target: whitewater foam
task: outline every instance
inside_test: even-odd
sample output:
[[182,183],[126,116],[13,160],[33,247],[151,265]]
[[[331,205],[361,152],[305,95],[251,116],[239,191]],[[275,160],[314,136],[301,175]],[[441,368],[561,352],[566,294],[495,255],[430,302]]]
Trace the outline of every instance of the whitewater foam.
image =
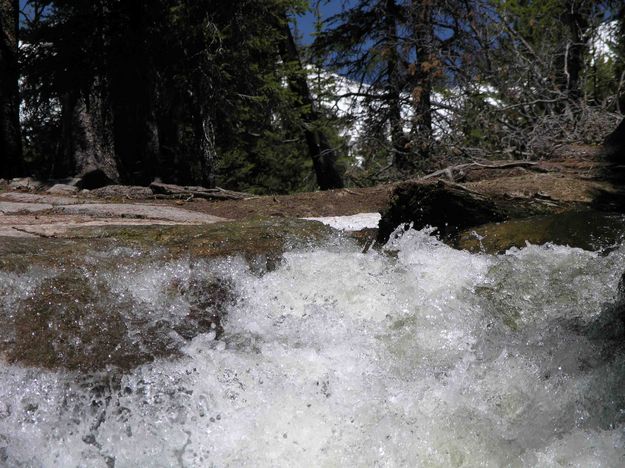
[[[167,293],[172,277],[184,279],[201,267],[230,283],[239,299],[228,308],[223,337],[216,341],[214,333],[201,334],[186,344],[179,359],[158,359],[122,375],[114,370],[92,374],[40,370],[5,364],[0,365],[0,459],[6,465],[63,466],[314,466],[621,466],[625,461],[623,429],[625,405],[625,360],[618,350],[608,354],[605,347],[589,339],[570,324],[590,322],[614,296],[625,262],[624,247],[605,255],[561,246],[531,246],[495,256],[452,250],[426,232],[409,231],[382,250],[364,253],[355,245],[288,252],[276,270],[259,276],[240,258],[201,263],[184,260],[134,268],[132,277],[109,271],[99,274],[113,292],[127,294],[157,317],[175,317],[177,308],[189,306]],[[3,284],[25,284],[20,290],[2,289],[8,300],[19,300],[42,273],[28,271],[10,278],[2,277]]]

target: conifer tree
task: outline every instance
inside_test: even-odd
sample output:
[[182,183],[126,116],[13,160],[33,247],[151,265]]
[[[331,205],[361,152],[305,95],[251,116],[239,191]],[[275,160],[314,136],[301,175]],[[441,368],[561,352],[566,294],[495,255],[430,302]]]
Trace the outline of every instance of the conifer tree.
[[287,13],[280,18],[283,32],[279,47],[282,61],[289,65],[290,70],[287,76],[290,88],[295,94],[299,101],[301,118],[306,141],[315,172],[317,183],[322,190],[343,188],[343,181],[337,167],[338,158],[335,151],[331,146],[327,137],[319,126],[320,116],[310,90],[307,79],[307,74],[302,64],[296,44],[290,28]]
[[348,75],[365,85],[359,96],[367,102],[372,111],[368,120],[371,125],[376,121],[379,129],[388,128],[388,139],[392,165],[401,172],[408,173],[414,171],[421,161],[428,157],[433,139],[432,95],[435,84],[445,78],[443,59],[439,56],[456,39],[452,28],[443,27],[449,20],[458,22],[449,12],[458,9],[461,2],[422,0],[360,0],[353,3],[343,11],[328,20],[326,29],[316,40],[313,49],[317,54],[329,57],[327,65]]
[[23,174],[22,150],[21,133],[19,123],[18,61],[18,19],[19,5],[17,0],[0,0],[0,177],[10,178]]

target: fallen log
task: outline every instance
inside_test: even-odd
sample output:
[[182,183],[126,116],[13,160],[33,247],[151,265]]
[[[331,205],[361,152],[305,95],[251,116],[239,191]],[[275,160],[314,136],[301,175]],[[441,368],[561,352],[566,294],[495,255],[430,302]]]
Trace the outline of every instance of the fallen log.
[[488,164],[476,162],[466,163],[447,167],[433,172],[426,175],[421,178],[422,180],[437,179],[443,177],[450,181],[455,182],[463,179],[466,175],[466,171],[474,169],[499,170],[518,168],[530,169],[539,172],[547,172],[547,170],[539,166],[539,163],[530,161],[518,161],[514,162],[497,164]]
[[383,215],[379,226],[378,241],[384,244],[389,238],[391,233],[400,225],[410,223],[414,229],[422,229],[427,226],[435,227],[442,238],[451,238],[463,229],[484,224],[516,218],[526,218],[532,216],[556,213],[579,205],[574,201],[553,199],[540,194],[524,197],[516,197],[505,193],[501,194],[484,193],[470,189],[460,184],[439,180],[435,182],[431,181],[416,180],[400,184],[395,188],[389,208]]
[[249,198],[253,196],[252,194],[227,190],[218,187],[211,189],[199,186],[182,186],[171,184],[167,184],[159,182],[154,182],[149,185],[154,194],[161,196],[160,198],[164,196],[172,198],[199,198],[211,200],[239,200]]
[[[397,185],[391,197],[390,206],[383,214],[379,226],[378,241],[384,244],[398,226],[411,224],[415,230],[429,226],[436,228],[441,238],[457,246],[456,240],[470,238],[475,227],[508,220],[522,220],[540,215],[559,215],[554,218],[544,218],[556,226],[562,220],[561,213],[579,210],[595,213],[625,213],[625,167],[623,163],[625,152],[625,119],[616,130],[608,136],[602,146],[570,145],[560,148],[560,157],[541,161],[475,161],[448,167]],[[509,230],[504,237],[501,230],[490,225],[488,232],[497,232],[497,245],[504,245],[511,237]],[[521,237],[530,237],[526,226],[533,222],[508,223],[512,230],[519,227]],[[559,238],[552,234],[557,230],[549,228],[549,232],[556,242]],[[572,219],[577,223],[580,216],[571,215]]]

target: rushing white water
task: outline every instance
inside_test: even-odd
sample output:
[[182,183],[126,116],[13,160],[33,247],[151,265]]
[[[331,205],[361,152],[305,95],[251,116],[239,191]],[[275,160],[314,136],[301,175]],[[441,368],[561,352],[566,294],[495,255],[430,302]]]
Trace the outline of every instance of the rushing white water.
[[381,213],[360,213],[355,215],[343,216],[319,217],[315,217],[303,218],[308,220],[317,221],[330,226],[336,229],[347,231],[357,231],[365,229],[377,229],[378,226],[381,219]]
[[[591,322],[614,298],[618,281],[625,266],[625,247],[605,255],[559,246],[531,246],[496,256],[455,251],[424,232],[410,231],[382,252],[370,251],[364,255],[356,245],[290,252],[277,270],[258,276],[240,258],[201,265],[229,281],[239,299],[228,309],[224,335],[216,341],[214,333],[201,334],[185,345],[183,357],[144,364],[123,375],[112,370],[92,375],[0,365],[0,461],[7,466],[575,466],[623,466],[625,462],[625,358],[618,349],[587,338],[573,324]],[[173,318],[186,303],[164,292],[173,279],[190,275],[189,261],[179,260],[100,275],[117,297],[127,295],[156,317]],[[24,285],[6,294],[10,302],[25,296],[43,274],[29,270],[21,275],[2,276],[2,284]]]

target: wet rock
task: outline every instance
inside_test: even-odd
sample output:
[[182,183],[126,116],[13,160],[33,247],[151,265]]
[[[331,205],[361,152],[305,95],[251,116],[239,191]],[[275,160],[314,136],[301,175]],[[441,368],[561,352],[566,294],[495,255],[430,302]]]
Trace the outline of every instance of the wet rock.
[[625,273],[623,273],[618,284],[614,300],[614,302],[604,305],[601,313],[588,323],[582,323],[578,320],[574,320],[568,325],[573,329],[589,338],[589,339],[601,344],[608,355],[613,355],[617,349],[621,350],[625,349]]
[[[254,260],[256,273],[260,275],[279,262],[284,251],[313,244],[334,236],[336,232],[320,223],[289,219],[263,219],[200,226],[99,227],[79,228],[68,232],[67,238],[52,239],[0,238],[0,275],[6,275],[0,285],[0,353],[10,362],[33,367],[70,369],[81,372],[92,372],[113,367],[125,371],[158,358],[172,359],[181,356],[183,347],[200,333],[218,337],[223,330],[223,316],[236,300],[236,295],[229,280],[212,271],[206,262],[225,257],[238,256]],[[151,285],[147,296],[131,293],[143,285],[137,278],[144,278]],[[18,291],[11,281],[23,286]],[[162,274],[168,268],[176,273]]]
[[625,278],[621,277],[614,303],[607,305],[599,316],[591,323],[586,326],[585,331],[586,335],[595,340],[610,341],[618,341],[620,346],[625,346]]
[[213,258],[239,255],[251,260],[259,256],[266,258],[280,258],[286,250],[316,245],[321,241],[335,237],[336,231],[318,222],[287,218],[259,218],[253,219],[224,222],[198,226],[188,225],[131,227],[113,226],[78,228],[67,232],[60,237],[72,239],[81,244],[87,244],[96,239],[100,241],[108,240],[117,244],[134,246],[140,249],[151,249],[157,246],[164,247],[174,256],[187,254],[197,258]]
[[150,198],[153,196],[153,192],[149,187],[137,186],[113,185],[107,185],[90,191],[91,196],[99,198],[111,198],[134,199],[141,199]]
[[200,333],[214,332],[217,337],[222,331],[221,320],[227,306],[233,303],[234,297],[230,285],[218,279],[194,278],[182,283],[174,278],[162,287],[170,292],[172,302],[188,303],[188,313],[181,315],[174,314],[155,320],[150,317],[155,313],[162,316],[162,311],[154,310],[129,295],[115,294],[110,285],[93,270],[86,275],[76,269],[43,280],[29,297],[17,304],[17,310],[11,314],[5,311],[0,318],[2,324],[0,348],[9,362],[52,369],[59,368],[87,372],[102,370],[112,366],[125,371],[158,358],[172,358],[180,355],[180,348]]
[[413,223],[415,230],[428,226],[435,227],[443,238],[450,239],[465,229],[490,223],[513,219],[523,219],[535,216],[554,214],[585,207],[614,211],[614,207],[609,202],[621,199],[620,190],[610,182],[603,180],[586,179],[575,174],[540,174],[518,177],[504,177],[460,184],[445,181],[415,180],[399,184],[394,191],[389,208],[383,214],[377,241],[385,242],[396,227],[406,223]]
[[50,188],[46,190],[47,193],[57,195],[71,195],[76,193],[80,190],[75,186],[64,184],[55,184]]
[[25,365],[34,365],[46,368],[64,367],[73,370],[92,370],[104,367],[108,364],[117,364],[123,368],[146,359],[138,353],[130,353],[133,357],[132,361],[125,343],[128,330],[119,313],[97,299],[108,292],[102,289],[95,290],[79,275],[67,274],[44,280],[33,296],[20,303],[14,317],[14,322],[3,320],[3,330],[14,332],[14,342],[4,349],[8,362],[19,362]]
[[389,209],[384,213],[379,225],[378,240],[383,243],[387,241],[392,231],[398,226],[405,223],[412,223],[414,229],[421,229],[427,226],[436,227],[443,236],[467,227],[506,219],[506,213],[485,196],[448,183],[422,183],[416,182],[400,184],[394,191]]
[[452,243],[455,247],[472,252],[502,253],[512,247],[521,248],[529,244],[540,245],[548,243],[571,246],[593,251],[608,249],[621,243],[625,237],[625,217],[621,214],[600,212],[586,209],[570,211],[552,215],[538,216],[525,219],[510,220],[502,222],[489,224],[461,231]]
[[176,293],[190,304],[189,312],[183,320],[172,328],[185,339],[189,340],[202,333],[215,332],[217,339],[223,333],[222,318],[225,314],[224,306],[234,304],[235,298],[231,284],[226,280],[216,277],[208,281],[192,278],[189,282],[172,284],[172,287],[176,289]]

